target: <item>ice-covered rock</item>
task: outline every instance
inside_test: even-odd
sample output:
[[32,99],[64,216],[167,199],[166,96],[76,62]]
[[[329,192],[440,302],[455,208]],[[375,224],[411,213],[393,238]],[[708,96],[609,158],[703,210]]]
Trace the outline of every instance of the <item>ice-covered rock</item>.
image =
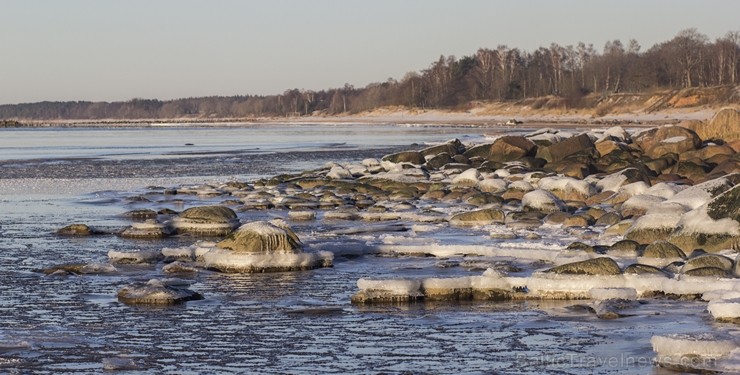
[[179,261],[176,261],[165,265],[162,268],[162,272],[170,274],[193,274],[198,272],[198,269],[190,264]]
[[567,211],[567,207],[564,202],[548,191],[540,189],[536,189],[525,194],[522,198],[522,203],[523,207],[544,212]]
[[736,298],[730,299],[722,299],[710,301],[707,308],[710,313],[717,321],[740,322],[740,297]]
[[67,263],[38,270],[36,271],[49,275],[60,275],[101,274],[113,274],[118,272],[118,269],[114,266],[108,263]]
[[421,291],[421,280],[407,280],[399,279],[375,280],[362,278],[357,281],[357,285],[360,291],[351,297],[352,303],[375,303],[414,302],[423,298],[423,294]]
[[453,178],[452,183],[456,185],[467,186],[476,186],[482,178],[480,172],[476,169],[468,169],[457,176]]
[[172,219],[172,225],[179,233],[189,233],[207,236],[222,236],[229,233],[238,226],[239,222],[236,213],[228,207],[220,206],[200,206],[190,208],[182,212],[176,217]]
[[109,250],[107,256],[112,263],[125,264],[157,263],[161,256],[161,252],[156,250],[139,250],[129,251]]
[[203,253],[202,257],[205,267],[224,272],[271,272],[314,269],[321,267],[331,267],[333,258],[333,254],[329,252],[303,252],[303,246],[300,240],[293,230],[282,220],[276,219],[269,222],[261,221],[245,224],[211,249]]
[[148,239],[156,239],[165,237],[172,234],[172,230],[168,225],[158,222],[154,219],[149,219],[144,222],[134,223],[119,234],[120,236],[125,238]]
[[302,247],[300,240],[293,230],[283,220],[274,220],[269,222],[263,221],[252,222],[243,225],[221,242],[217,243],[217,247],[231,250],[235,252],[258,253],[297,253],[301,251]]
[[[730,339],[720,338],[707,334],[685,335],[684,333],[664,336],[652,336],[651,343],[656,354],[655,362],[660,366],[676,371],[687,372],[713,373],[726,371],[728,363],[724,363],[738,348],[738,343]],[[735,370],[740,369],[738,366]]]
[[498,194],[502,193],[507,190],[508,184],[505,180],[498,178],[485,178],[479,182],[478,187],[481,192],[494,193]]
[[203,299],[203,295],[186,288],[189,284],[177,279],[152,279],[147,282],[136,282],[128,285],[120,289],[117,294],[119,301],[128,304],[169,305],[182,303],[187,301]]

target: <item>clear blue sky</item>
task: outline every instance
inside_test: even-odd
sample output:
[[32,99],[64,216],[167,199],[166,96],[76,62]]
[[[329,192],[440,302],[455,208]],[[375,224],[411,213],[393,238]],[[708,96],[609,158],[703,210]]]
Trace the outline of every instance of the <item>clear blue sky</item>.
[[52,100],[126,100],[137,97],[167,99],[196,96],[251,94],[276,94],[292,88],[320,90],[351,84],[360,87],[392,77],[399,79],[407,72],[425,69],[442,54],[460,56],[473,54],[480,47],[494,48],[501,43],[530,51],[554,42],[564,45],[586,42],[601,50],[606,40],[636,38],[644,50],[656,43],[671,39],[679,31],[693,26],[713,40],[731,30],[740,30],[740,0],[541,0],[537,1],[459,0],[208,0],[0,0],[0,104]]

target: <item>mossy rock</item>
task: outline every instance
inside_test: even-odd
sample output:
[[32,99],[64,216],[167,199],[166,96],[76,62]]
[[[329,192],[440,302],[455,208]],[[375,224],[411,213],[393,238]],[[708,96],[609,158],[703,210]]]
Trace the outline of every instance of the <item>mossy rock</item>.
[[617,275],[621,274],[621,270],[618,264],[612,259],[608,257],[601,257],[565,264],[551,268],[545,272],[560,274],[581,275]]
[[454,215],[449,221],[451,225],[460,226],[469,226],[480,225],[499,224],[504,223],[505,214],[502,210],[495,208],[486,208],[462,213]]
[[682,249],[669,242],[665,241],[655,241],[647,246],[644,251],[643,257],[650,258],[655,258],[666,259],[677,258],[686,259],[686,255]]

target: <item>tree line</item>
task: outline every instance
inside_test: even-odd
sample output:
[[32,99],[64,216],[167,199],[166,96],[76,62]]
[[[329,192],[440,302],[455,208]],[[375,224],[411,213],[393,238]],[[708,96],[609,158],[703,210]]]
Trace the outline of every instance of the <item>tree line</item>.
[[123,102],[41,102],[0,106],[0,119],[163,119],[186,118],[248,118],[268,116],[303,116],[319,114],[330,115],[359,112],[385,106],[402,106],[425,109],[462,108],[474,101],[511,101],[552,95],[564,98],[565,106],[578,108],[582,98],[589,94],[608,95],[618,93],[638,93],[656,89],[671,89],[738,84],[740,73],[740,31],[731,31],[713,41],[693,28],[680,31],[673,39],[655,45],[644,51],[636,39],[624,43],[619,40],[608,41],[600,52],[591,44],[580,43],[564,46],[555,43],[530,52],[502,45],[494,49],[481,48],[474,54],[462,57],[442,56],[421,72],[408,72],[401,80],[392,78],[360,88],[347,84],[343,87],[318,91],[293,89],[279,95],[261,96],[255,95],[188,98],[162,101],[154,99],[134,99]]

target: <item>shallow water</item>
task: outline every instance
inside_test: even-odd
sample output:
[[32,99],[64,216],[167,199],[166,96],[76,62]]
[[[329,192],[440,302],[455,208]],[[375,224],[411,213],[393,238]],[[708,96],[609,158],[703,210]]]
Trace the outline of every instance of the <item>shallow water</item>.
[[[709,320],[705,303],[651,300],[630,312],[635,315],[612,321],[598,320],[594,315],[567,308],[577,302],[435,303],[365,307],[349,304],[359,277],[414,277],[480,275],[480,268],[440,267],[444,261],[492,263],[494,258],[453,256],[447,259],[428,257],[348,256],[335,258],[334,267],[302,272],[233,275],[202,271],[192,278],[192,289],[203,294],[206,299],[172,307],[133,307],[117,302],[116,290],[133,281],[162,277],[161,266],[121,266],[118,274],[53,277],[33,270],[69,262],[107,262],[107,250],[157,249],[190,245],[196,240],[186,236],[157,241],[133,241],[108,235],[79,238],[58,237],[52,232],[75,221],[105,228],[121,228],[130,222],[119,215],[134,208],[171,208],[179,211],[190,206],[221,202],[217,197],[178,196],[179,201],[168,200],[146,186],[166,186],[250,178],[317,167],[329,161],[377,157],[388,151],[385,135],[367,127],[352,129],[366,136],[363,146],[352,151],[320,149],[269,153],[270,157],[256,160],[244,155],[231,175],[224,175],[222,155],[205,155],[184,159],[155,152],[155,157],[127,159],[107,156],[109,148],[69,164],[47,163],[51,159],[72,156],[62,150],[44,154],[45,145],[20,156],[37,161],[22,160],[11,175],[5,165],[0,185],[0,373],[99,373],[107,368],[140,373],[526,373],[588,374],[593,373],[660,373],[653,367],[650,340],[653,334],[708,332],[727,327]],[[442,229],[411,235],[407,233],[364,233],[337,238],[326,233],[359,225],[355,222],[313,222],[291,223],[308,246],[343,247],[348,253],[364,244],[391,243],[395,241],[437,241],[441,243],[491,243],[486,233],[473,231],[462,238],[462,231]],[[509,244],[526,249],[559,246],[573,239],[568,234],[543,231],[543,240]],[[480,130],[425,130],[425,142],[443,141],[454,136],[480,137]],[[239,212],[241,221],[286,216],[285,210]],[[99,176],[106,163],[118,163],[112,176]],[[147,128],[138,135],[132,129],[127,142],[148,137]],[[271,129],[274,139],[293,132],[292,127],[281,130]],[[99,132],[75,129],[81,138]],[[147,197],[148,201],[130,200],[135,196]],[[174,174],[169,165],[182,166]],[[404,138],[391,145],[403,146]],[[209,148],[221,152],[221,145]]]

